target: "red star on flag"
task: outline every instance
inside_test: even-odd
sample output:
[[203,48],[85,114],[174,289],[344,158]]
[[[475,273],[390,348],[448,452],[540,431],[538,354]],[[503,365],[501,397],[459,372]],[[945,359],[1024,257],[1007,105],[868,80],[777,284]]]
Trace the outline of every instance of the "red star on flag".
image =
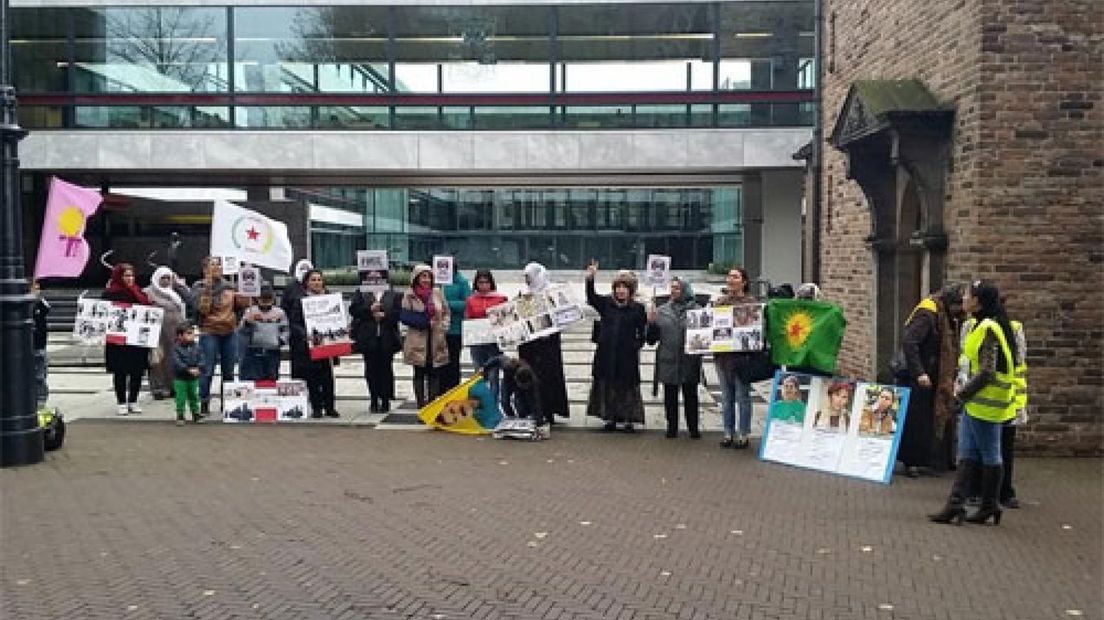
[[247,231],[247,235],[250,241],[256,240],[259,236],[259,232],[255,228],[251,226]]

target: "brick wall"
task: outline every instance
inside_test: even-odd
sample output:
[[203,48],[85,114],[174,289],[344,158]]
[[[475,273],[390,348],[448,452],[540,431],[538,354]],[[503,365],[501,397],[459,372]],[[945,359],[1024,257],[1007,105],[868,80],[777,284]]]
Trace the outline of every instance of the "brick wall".
[[[898,0],[824,0],[825,46],[822,110],[827,136],[854,80],[919,78],[956,113],[946,190],[944,222],[949,239],[947,278],[958,282],[980,277],[994,280],[1008,296],[1009,314],[1024,321],[1029,341],[1031,424],[1020,432],[1024,448],[1074,453],[1101,453],[1104,385],[1102,346],[1104,287],[1104,172],[1101,63],[1104,4],[1090,0],[931,0],[915,3]],[[821,271],[825,296],[843,303],[850,325],[841,356],[841,372],[865,376],[872,375],[873,261],[862,240],[870,231],[870,214],[858,184],[846,179],[844,154],[824,145]]]

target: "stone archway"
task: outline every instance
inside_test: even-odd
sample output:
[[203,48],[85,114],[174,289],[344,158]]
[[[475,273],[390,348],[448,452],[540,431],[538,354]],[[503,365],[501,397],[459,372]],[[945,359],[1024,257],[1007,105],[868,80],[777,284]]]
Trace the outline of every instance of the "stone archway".
[[944,180],[946,175],[953,111],[941,105],[921,82],[914,80],[897,81],[863,81],[852,84],[829,141],[847,155],[847,173],[862,189],[871,213],[871,230],[865,241],[871,254],[875,293],[871,303],[875,323],[870,334],[874,376],[883,373],[899,344],[900,326],[920,297],[941,286],[944,280],[947,240],[943,227]]

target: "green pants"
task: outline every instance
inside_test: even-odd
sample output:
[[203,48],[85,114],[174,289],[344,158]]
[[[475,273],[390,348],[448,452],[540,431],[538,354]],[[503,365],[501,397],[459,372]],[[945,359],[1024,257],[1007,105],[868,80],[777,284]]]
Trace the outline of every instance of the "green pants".
[[176,413],[179,420],[184,418],[185,402],[187,402],[188,408],[193,416],[197,415],[200,409],[199,394],[199,377],[188,379],[174,379],[173,383],[175,394]]

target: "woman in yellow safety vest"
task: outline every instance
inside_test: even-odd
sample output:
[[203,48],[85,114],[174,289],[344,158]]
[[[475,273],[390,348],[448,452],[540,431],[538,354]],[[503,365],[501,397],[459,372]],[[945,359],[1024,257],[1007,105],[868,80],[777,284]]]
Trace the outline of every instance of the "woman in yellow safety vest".
[[[998,499],[1003,469],[1001,454],[1001,425],[1016,416],[1015,374],[1019,354],[1015,351],[1012,327],[1001,303],[999,290],[994,284],[984,281],[974,281],[963,296],[963,308],[975,318],[974,328],[965,336],[962,353],[969,368],[966,382],[956,387],[955,398],[962,408],[958,453],[959,462],[955,480],[946,504],[942,510],[928,516],[934,522],[962,524],[963,519],[972,523],[985,523],[992,517],[994,524],[999,524],[1002,512]],[[979,469],[981,477],[981,507],[967,518],[964,505],[969,485]]]

